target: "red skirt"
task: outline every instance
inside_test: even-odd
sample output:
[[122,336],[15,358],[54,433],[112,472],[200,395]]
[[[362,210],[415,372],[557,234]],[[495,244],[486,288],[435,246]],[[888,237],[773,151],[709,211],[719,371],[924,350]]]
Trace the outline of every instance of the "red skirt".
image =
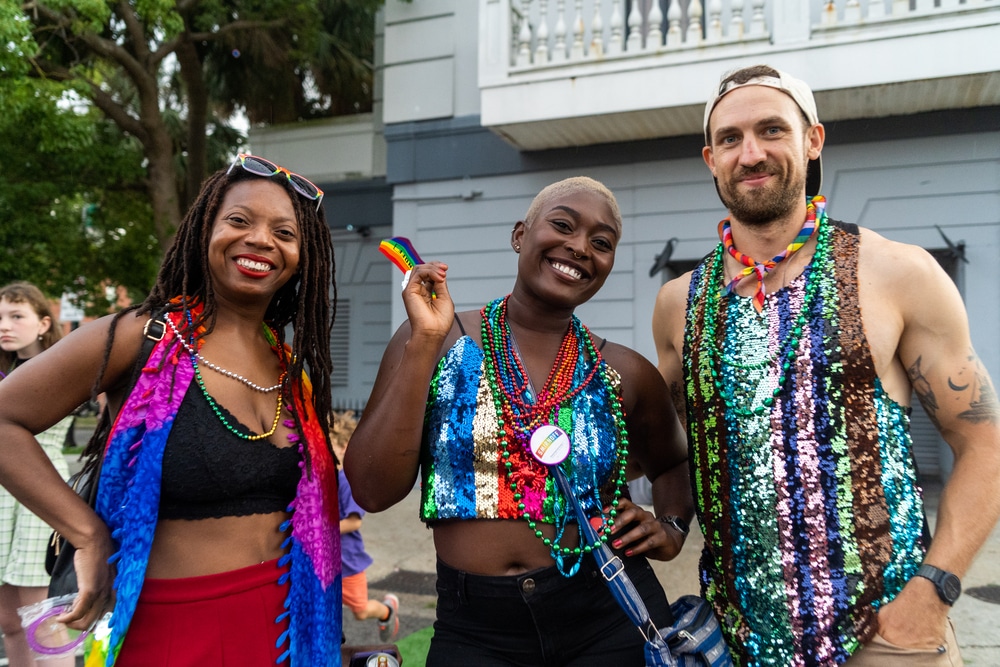
[[277,584],[278,578],[286,570],[278,568],[276,559],[258,565],[213,575],[176,579],[146,579],[115,667],[273,667],[287,645],[280,649],[276,647],[277,639],[288,627],[287,616],[279,624],[274,621],[282,613],[289,583]]

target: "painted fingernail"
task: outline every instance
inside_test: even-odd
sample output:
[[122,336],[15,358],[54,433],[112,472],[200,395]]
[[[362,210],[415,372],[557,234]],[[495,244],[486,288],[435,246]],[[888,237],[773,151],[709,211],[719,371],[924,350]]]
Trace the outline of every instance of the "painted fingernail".
[[622,545],[622,540],[618,539],[613,542],[613,546],[616,548],[620,548]]

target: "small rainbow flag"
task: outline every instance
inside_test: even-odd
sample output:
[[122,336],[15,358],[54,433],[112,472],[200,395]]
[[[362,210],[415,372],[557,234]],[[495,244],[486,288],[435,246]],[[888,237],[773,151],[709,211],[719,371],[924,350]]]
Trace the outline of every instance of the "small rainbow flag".
[[410,270],[417,265],[423,262],[409,240],[404,237],[394,237],[380,241],[379,251],[383,254],[404,273]]

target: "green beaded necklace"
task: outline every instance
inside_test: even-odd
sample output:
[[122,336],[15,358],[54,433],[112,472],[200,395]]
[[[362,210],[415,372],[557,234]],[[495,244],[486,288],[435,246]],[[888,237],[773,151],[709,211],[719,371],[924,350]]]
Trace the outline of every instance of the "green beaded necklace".
[[[216,416],[227,430],[243,440],[254,441],[267,439],[275,433],[279,424],[283,405],[282,391],[278,391],[275,416],[272,425],[266,433],[256,434],[248,434],[237,428],[229,422],[222,412],[220,407],[208,391],[205,385],[198,364],[194,335],[192,331],[187,345],[183,345],[184,341],[180,341],[189,354],[197,383],[203,395]],[[264,323],[263,327],[265,337],[274,349],[278,352],[282,367],[282,378],[286,377],[284,358],[282,353],[278,350],[276,334]],[[187,311],[186,315],[190,329],[193,325],[191,314]]]
[[[568,517],[572,515],[572,508],[560,494],[554,493],[553,514],[557,519],[557,532],[555,538],[547,538],[538,525],[539,517],[533,516],[524,503],[523,482],[519,480],[512,461],[512,442],[530,435],[505,419],[505,407],[514,400],[508,393],[507,385],[514,386],[510,378],[500,378],[505,369],[521,368],[514,347],[511,333],[505,316],[506,304],[505,298],[500,305],[491,304],[481,310],[481,336],[484,354],[484,369],[494,403],[497,426],[497,439],[501,449],[505,474],[521,515],[535,535],[550,551],[560,570],[567,577],[576,572],[584,554],[593,550],[591,545],[578,546],[583,540],[579,536],[577,546],[567,547],[560,544]],[[598,532],[602,542],[607,542],[607,536],[613,528],[624,485],[628,482],[626,473],[629,441],[620,394],[617,389],[620,379],[607,365],[599,351],[594,346],[589,330],[573,315],[570,331],[583,340],[586,355],[594,364],[610,398],[617,434],[616,462],[617,470],[611,508],[607,517],[602,516],[603,527]],[[540,420],[538,414],[519,421],[527,421],[537,426],[540,421],[553,423],[561,428],[570,426],[572,415],[571,397],[576,395],[586,383],[570,389],[561,403],[546,417]],[[529,454],[525,459],[527,468],[544,467]],[[563,567],[563,557],[577,557],[567,573]],[[551,374],[541,394],[545,395],[556,378]],[[576,480],[576,469],[572,468],[571,480]],[[514,357],[505,360],[500,355]]]
[[[799,343],[808,321],[808,317],[821,281],[814,278],[810,269],[809,274],[806,278],[806,285],[802,305],[789,332],[777,348],[774,354],[760,362],[740,364],[727,357],[718,345],[718,322],[722,295],[720,290],[707,289],[705,298],[711,298],[705,317],[705,336],[703,341],[710,355],[718,359],[718,366],[713,366],[710,371],[713,382],[727,409],[740,416],[760,416],[772,408],[788,377],[798,352]],[[737,400],[734,387],[728,386],[723,381],[722,364],[748,371],[761,370],[775,363],[780,359],[781,363],[777,381],[770,395],[763,400],[761,405],[751,408],[742,407],[742,401]],[[826,261],[831,247],[831,229],[824,214],[818,221],[817,244],[812,261],[812,266],[821,265]],[[709,271],[710,275],[709,285],[722,284],[723,252],[721,245],[716,248]]]

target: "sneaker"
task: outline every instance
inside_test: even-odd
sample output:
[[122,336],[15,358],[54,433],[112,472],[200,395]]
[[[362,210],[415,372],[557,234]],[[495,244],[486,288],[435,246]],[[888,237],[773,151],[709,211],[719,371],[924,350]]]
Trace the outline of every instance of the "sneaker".
[[379,635],[380,642],[390,642],[395,639],[399,631],[399,619],[398,615],[399,601],[396,595],[391,594],[387,594],[382,601],[390,610],[389,615],[387,619],[378,621]]

